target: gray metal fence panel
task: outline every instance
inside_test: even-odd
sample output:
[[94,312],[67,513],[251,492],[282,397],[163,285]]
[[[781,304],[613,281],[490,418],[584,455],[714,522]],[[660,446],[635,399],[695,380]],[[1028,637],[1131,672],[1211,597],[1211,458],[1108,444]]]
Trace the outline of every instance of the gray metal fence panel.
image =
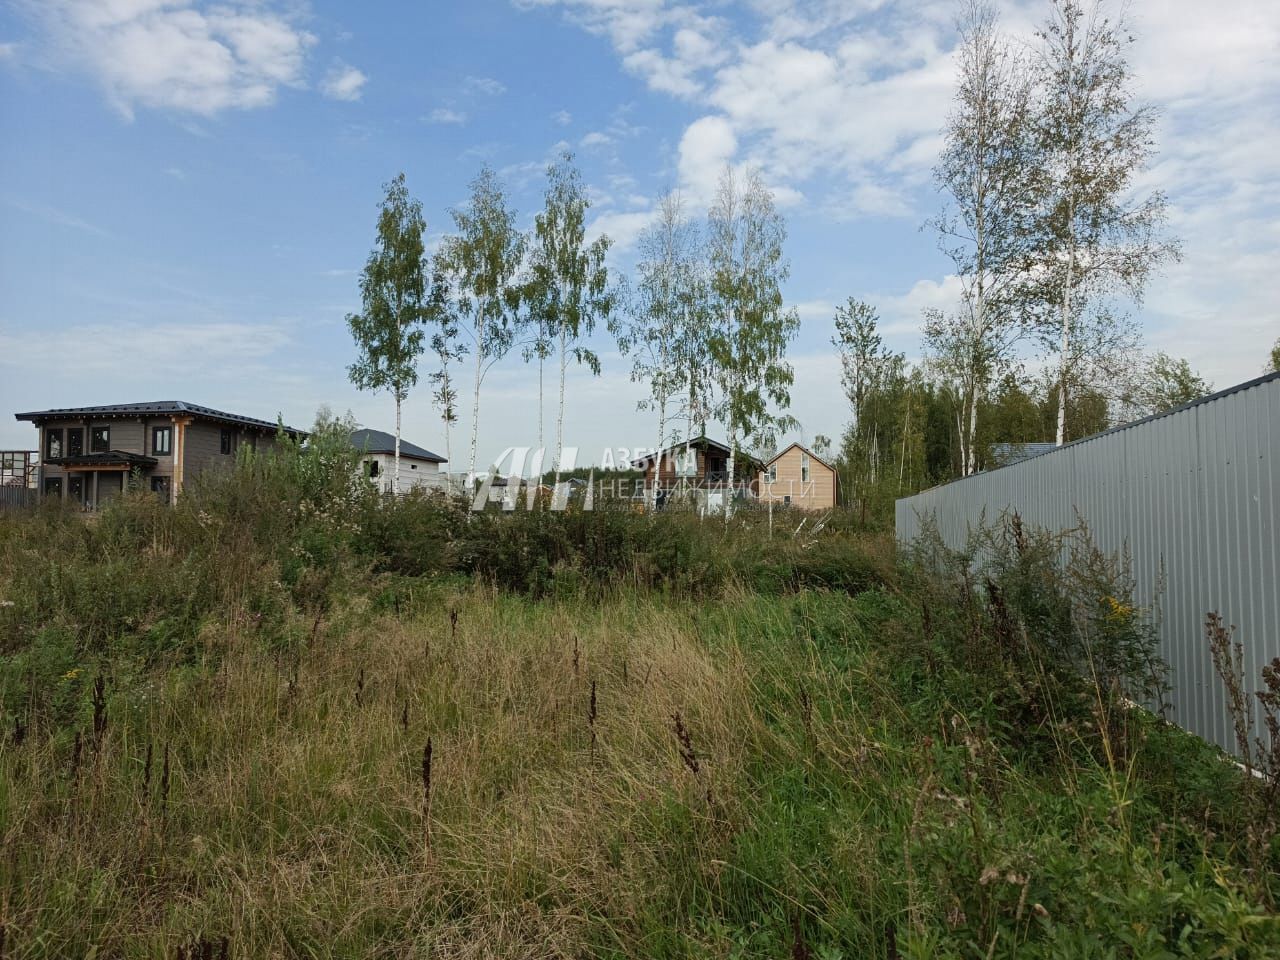
[[24,487],[0,486],[0,509],[25,507],[34,504],[37,499],[37,491],[31,488]]
[[1218,611],[1244,646],[1248,684],[1257,687],[1262,667],[1280,654],[1280,374],[1273,374],[1214,395],[1180,409],[1077,442],[1024,461],[928,490],[896,502],[897,539],[905,543],[920,535],[923,518],[932,517],[945,544],[960,550],[974,527],[1016,510],[1026,524],[1056,531],[1071,528],[1079,515],[1088,525],[1097,545],[1108,552],[1130,554],[1138,602],[1159,605],[1161,650],[1171,669],[1173,718],[1187,728],[1228,749],[1234,749],[1232,728],[1220,685],[1214,673],[1204,633],[1206,614]]

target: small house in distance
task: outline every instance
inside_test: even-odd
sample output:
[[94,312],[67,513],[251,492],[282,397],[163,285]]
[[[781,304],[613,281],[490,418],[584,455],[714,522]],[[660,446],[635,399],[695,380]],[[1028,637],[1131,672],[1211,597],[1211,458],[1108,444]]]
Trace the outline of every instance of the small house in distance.
[[168,502],[175,502],[185,482],[206,469],[231,465],[240,446],[263,450],[276,442],[278,429],[295,438],[306,435],[301,431],[269,422],[181,401],[154,402],[51,409],[15,414],[16,420],[32,422],[40,432],[38,485],[43,495],[63,498],[92,510],[121,493],[128,479],[135,478]]
[[[448,490],[449,484],[446,459],[401,437],[400,444],[400,491],[405,492],[417,488]],[[375,482],[381,492],[391,492],[395,466],[395,435],[369,428],[353,431],[352,444],[362,455],[362,473]]]
[[807,510],[825,510],[834,508],[837,494],[837,476],[835,468],[799,443],[792,443],[767,462],[761,472],[759,486],[759,502],[791,506]]
[[[703,435],[686,441],[680,441],[632,462],[632,468],[644,470],[644,493],[646,502],[661,506],[671,500],[691,499],[702,512],[723,510],[730,488],[728,470],[730,447]],[[757,479],[762,466],[759,460],[740,451],[735,456],[733,497],[754,498],[757,494]]]

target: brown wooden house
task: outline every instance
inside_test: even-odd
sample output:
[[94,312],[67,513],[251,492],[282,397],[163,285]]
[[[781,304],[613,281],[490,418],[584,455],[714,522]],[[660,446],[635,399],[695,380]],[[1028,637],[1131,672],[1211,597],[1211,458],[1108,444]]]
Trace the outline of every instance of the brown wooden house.
[[837,495],[837,474],[835,468],[799,443],[791,443],[766,463],[760,473],[759,497],[762,502],[791,506],[808,510],[826,510],[835,507]]
[[63,498],[92,509],[120,494],[129,480],[143,484],[170,503],[175,502],[185,482],[203,470],[233,464],[236,451],[244,445],[259,450],[276,443],[278,429],[293,437],[304,436],[300,430],[180,401],[156,402],[53,409],[15,414],[16,420],[32,422],[40,432],[38,486],[44,495]]
[[[715,508],[729,491],[728,464],[730,447],[704,436],[681,441],[645,457],[632,461],[633,468],[644,470],[644,488],[646,502],[663,503],[669,498],[691,494],[704,507]],[[758,459],[739,451],[735,456],[733,494],[738,497],[754,498],[758,491],[758,476],[762,466]]]

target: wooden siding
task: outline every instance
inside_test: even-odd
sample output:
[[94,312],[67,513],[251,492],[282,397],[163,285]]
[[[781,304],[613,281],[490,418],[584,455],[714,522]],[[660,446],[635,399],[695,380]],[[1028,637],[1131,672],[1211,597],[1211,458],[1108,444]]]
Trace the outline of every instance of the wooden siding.
[[[44,478],[63,478],[62,488],[65,496],[68,489],[68,473],[61,465],[44,462],[45,438],[48,430],[63,430],[63,454],[67,448],[65,432],[69,428],[83,430],[83,454],[90,454],[93,427],[104,426],[110,428],[109,450],[153,457],[157,463],[143,471],[143,479],[148,488],[152,477],[170,478],[171,496],[176,496],[178,488],[206,468],[233,465],[235,456],[220,453],[223,426],[215,422],[162,415],[123,417],[49,420],[39,424],[40,490],[44,489]],[[263,451],[276,443],[275,433],[243,426],[230,426],[234,452],[242,443]],[[153,427],[171,427],[170,454],[156,455],[151,448]],[[86,496],[93,499],[93,478],[86,476]],[[182,464],[175,463],[175,454],[182,455]],[[185,428],[175,421],[186,419]]]
[[808,454],[809,468],[809,481],[805,482],[802,475],[803,460],[807,452],[794,444],[769,465],[776,467],[776,480],[770,483],[768,479],[768,467],[760,474],[760,498],[763,503],[772,500],[776,503],[786,502],[786,497],[790,498],[790,505],[807,510],[825,510],[835,507],[836,485],[835,471],[821,462],[813,454]]

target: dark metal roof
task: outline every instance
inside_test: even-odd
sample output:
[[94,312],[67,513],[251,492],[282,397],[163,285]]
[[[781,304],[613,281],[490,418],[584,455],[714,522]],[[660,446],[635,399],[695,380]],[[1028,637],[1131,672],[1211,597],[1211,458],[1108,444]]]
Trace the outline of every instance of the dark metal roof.
[[[680,441],[665,447],[661,450],[631,461],[631,467],[637,468],[661,455],[688,447],[694,449],[711,449],[728,455],[731,451],[729,446],[702,435],[687,441]],[[739,450],[739,455],[757,467],[761,466],[761,460]]]
[[[395,454],[395,438],[393,434],[371,429],[360,429],[352,433],[351,439],[354,447],[364,453],[381,454]],[[447,463],[445,458],[407,441],[402,436],[400,443],[401,456],[438,463]]]
[[112,466],[125,465],[143,467],[154,467],[158,461],[153,457],[122,451],[107,451],[96,453],[46,459],[45,463],[63,466]]
[[[183,401],[159,401],[147,403],[115,404],[67,408],[59,408],[15,414],[16,420],[38,422],[42,420],[81,417],[136,417],[156,415],[162,416],[186,415],[219,422],[239,425],[273,432],[279,427],[277,423],[230,413]],[[305,436],[305,432],[285,425],[284,431],[294,436]]]

